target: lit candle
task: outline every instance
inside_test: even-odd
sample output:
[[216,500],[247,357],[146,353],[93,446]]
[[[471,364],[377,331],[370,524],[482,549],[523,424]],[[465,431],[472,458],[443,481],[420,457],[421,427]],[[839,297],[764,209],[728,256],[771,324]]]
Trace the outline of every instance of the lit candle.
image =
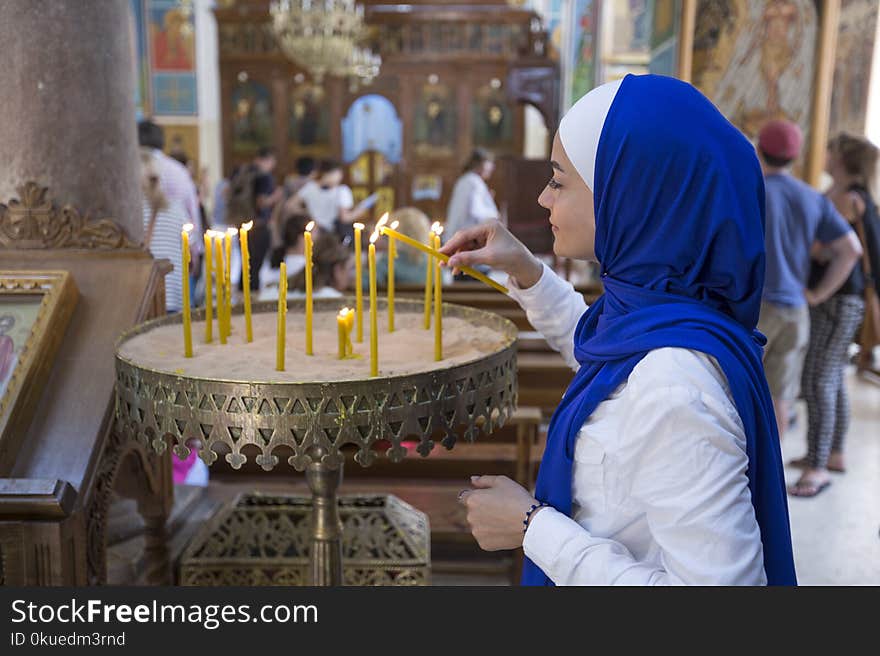
[[208,230],[204,234],[205,262],[204,276],[205,278],[205,342],[210,344],[213,340],[213,307],[212,290],[213,252],[212,231]]
[[286,262],[281,262],[280,269],[279,290],[277,311],[276,366],[276,370],[281,371],[285,371],[285,348],[286,326],[287,298],[287,273]]
[[347,356],[347,335],[348,327],[347,316],[349,312],[349,308],[344,308],[337,314],[338,342],[338,359],[345,359]]
[[[394,237],[389,236],[388,255],[388,281],[387,285],[388,303],[388,318],[389,332],[394,332],[395,328],[394,315],[395,277],[394,267],[396,256],[396,249]],[[399,224],[398,220],[391,223],[390,228],[396,230]]]
[[363,340],[363,302],[362,279],[362,231],[365,226],[360,223],[353,223],[355,238],[354,242],[355,250],[355,285],[356,305],[355,309],[356,319],[356,341],[360,344]]
[[[424,305],[424,329],[429,331],[431,323],[432,297],[434,258],[429,254],[427,254]],[[428,237],[428,244],[433,250],[434,242],[434,232],[439,226],[439,222],[435,222],[430,229]]]
[[225,277],[223,263],[223,233],[214,231],[213,235],[215,239],[214,249],[215,255],[215,268],[214,272],[216,279],[216,301],[218,325],[218,333],[221,344],[226,344],[225,319]]
[[[440,264],[440,260],[437,259],[434,273],[435,281],[434,299],[435,307],[434,313],[435,333],[435,361],[439,361],[443,359],[442,341],[442,278]],[[440,249],[440,238],[443,228],[438,226],[434,234],[434,246],[435,250]]]
[[226,310],[225,314],[226,320],[226,334],[228,338],[231,333],[231,260],[232,238],[238,232],[235,228],[229,227],[225,234],[225,288]]
[[246,330],[246,341],[249,343],[253,341],[250,284],[250,263],[248,245],[248,232],[253,226],[253,220],[242,225],[239,231],[240,246],[242,259],[242,276],[244,300],[244,306]]
[[182,264],[181,271],[183,289],[183,317],[184,349],[185,357],[189,358],[193,357],[191,323],[189,272],[190,258],[189,233],[194,227],[192,223],[188,223],[183,226],[181,234]]
[[310,220],[306,227],[304,236],[305,244],[305,292],[306,296],[305,303],[305,320],[306,324],[305,329],[305,349],[306,355],[313,355],[312,329],[313,307],[312,273],[313,261],[313,247],[311,230],[314,228],[315,222]]
[[370,374],[372,378],[378,376],[378,341],[377,318],[377,292],[376,275],[375,252],[375,242],[379,236],[379,232],[375,232],[371,235],[368,250],[369,299],[370,303]]

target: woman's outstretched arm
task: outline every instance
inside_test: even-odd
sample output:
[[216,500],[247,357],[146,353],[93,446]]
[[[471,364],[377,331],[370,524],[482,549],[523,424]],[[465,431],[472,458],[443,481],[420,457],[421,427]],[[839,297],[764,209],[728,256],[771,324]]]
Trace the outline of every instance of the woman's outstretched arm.
[[506,272],[510,277],[509,286],[511,295],[526,311],[529,321],[547,340],[550,347],[561,353],[569,366],[576,370],[578,366],[573,354],[573,336],[577,323],[587,306],[582,296],[568,282],[563,280],[537,258],[499,222],[492,221],[467,230],[458,231],[440,251],[451,256],[449,266],[454,268],[466,265],[486,265]]

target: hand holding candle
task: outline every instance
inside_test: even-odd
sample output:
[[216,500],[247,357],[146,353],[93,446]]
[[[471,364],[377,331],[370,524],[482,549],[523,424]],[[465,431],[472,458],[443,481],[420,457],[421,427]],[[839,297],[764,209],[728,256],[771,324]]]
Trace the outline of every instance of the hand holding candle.
[[242,283],[244,298],[244,304],[246,335],[246,342],[251,343],[253,339],[251,304],[250,273],[250,264],[248,244],[248,232],[253,226],[253,220],[242,225],[239,231],[239,235],[242,263]]
[[[433,257],[441,260],[445,263],[449,261],[450,256],[440,252],[436,248],[432,248],[421,243],[384,225],[381,229],[381,233],[387,235],[392,236],[396,239]],[[460,269],[467,274],[502,293],[507,294],[509,290],[503,286],[473,268],[466,266],[461,266]]]
[[355,264],[355,287],[356,301],[355,314],[357,327],[356,328],[356,341],[360,344],[363,340],[363,300],[362,277],[362,232],[365,226],[361,223],[353,223],[354,230]]
[[193,224],[188,223],[183,226],[181,234],[182,264],[181,270],[183,289],[183,309],[184,353],[187,358],[193,358],[190,304],[190,292],[189,275],[190,257],[189,232],[194,228]]

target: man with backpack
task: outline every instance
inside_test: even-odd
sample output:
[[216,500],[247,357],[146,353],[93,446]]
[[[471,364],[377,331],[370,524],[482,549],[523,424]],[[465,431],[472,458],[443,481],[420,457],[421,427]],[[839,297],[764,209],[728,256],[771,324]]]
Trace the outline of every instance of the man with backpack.
[[[250,260],[250,282],[251,290],[259,290],[259,269],[270,248],[270,239],[269,222],[274,205],[283,197],[283,187],[277,187],[273,175],[276,162],[274,151],[268,147],[261,147],[252,163],[240,167],[232,176],[229,187],[229,197],[226,211],[229,224],[237,227],[253,219],[254,225],[248,237]],[[239,288],[243,290],[243,280]]]

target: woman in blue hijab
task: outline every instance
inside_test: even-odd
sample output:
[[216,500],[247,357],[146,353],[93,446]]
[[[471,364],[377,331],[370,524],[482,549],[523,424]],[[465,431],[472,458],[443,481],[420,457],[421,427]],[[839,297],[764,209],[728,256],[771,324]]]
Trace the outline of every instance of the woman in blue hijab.
[[511,293],[524,307],[531,322],[577,371],[552,419],[534,495],[506,477],[473,477],[473,488],[460,494],[475,538],[485,550],[525,548],[524,585],[661,584],[796,585],[778,433],[761,361],[764,338],[756,330],[764,273],[764,191],[760,167],[751,144],[694,87],[669,77],[631,75],[587,93],[563,118],[552,148],[552,178],[537,201],[550,212],[556,255],[599,262],[605,292],[591,307],[497,222],[457,233],[444,248],[452,266],[486,264],[509,272]]

